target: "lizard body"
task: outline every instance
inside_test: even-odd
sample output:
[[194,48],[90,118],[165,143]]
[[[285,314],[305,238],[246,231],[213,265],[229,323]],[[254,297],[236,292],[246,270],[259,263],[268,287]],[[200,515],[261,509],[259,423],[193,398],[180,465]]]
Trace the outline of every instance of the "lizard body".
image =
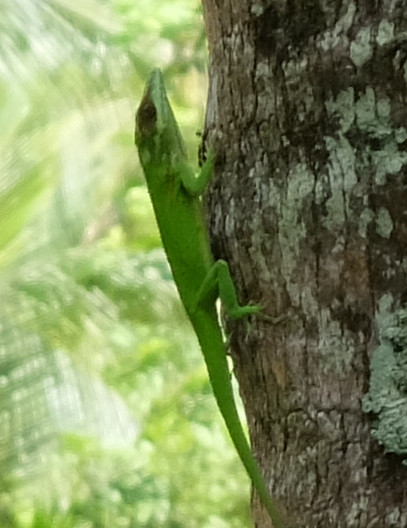
[[180,297],[196,334],[204,356],[213,392],[233,443],[248,474],[271,518],[275,528],[283,528],[281,518],[269,494],[258,466],[254,458],[239,417],[233,394],[225,346],[216,308],[216,301],[219,296],[225,309],[231,317],[241,317],[259,312],[258,306],[240,306],[227,263],[221,259],[215,262],[211,253],[202,202],[199,197],[210,179],[213,163],[211,154],[202,168],[200,175],[196,176],[188,165],[184,143],[168,100],[162,75],[159,70],[154,70],[150,77],[136,115],[136,130],[135,139],[162,241]]

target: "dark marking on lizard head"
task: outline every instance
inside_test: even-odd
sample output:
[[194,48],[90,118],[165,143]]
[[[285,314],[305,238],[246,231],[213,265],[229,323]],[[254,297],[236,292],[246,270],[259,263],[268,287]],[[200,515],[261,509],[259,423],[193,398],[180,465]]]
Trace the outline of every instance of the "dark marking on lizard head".
[[141,137],[151,137],[154,133],[156,129],[157,119],[157,110],[148,92],[147,91],[144,95],[137,112],[136,115],[135,144],[139,144]]

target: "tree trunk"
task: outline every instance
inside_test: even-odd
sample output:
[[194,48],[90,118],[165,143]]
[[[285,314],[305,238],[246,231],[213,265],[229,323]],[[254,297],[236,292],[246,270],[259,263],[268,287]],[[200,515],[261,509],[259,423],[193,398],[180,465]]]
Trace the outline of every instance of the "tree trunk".
[[[273,322],[253,317],[249,328],[244,322],[230,323],[232,356],[246,410],[253,448],[271,491],[287,521],[287,528],[382,528],[407,526],[407,468],[401,464],[407,448],[406,384],[398,379],[407,369],[407,338],[400,343],[406,298],[407,184],[406,80],[407,76],[407,6],[405,0],[203,0],[210,52],[210,86],[204,143],[212,145],[217,155],[214,181],[207,199],[214,255],[228,260],[243,302],[262,303],[265,314],[278,318]],[[257,527],[272,526],[256,500],[252,513]]]

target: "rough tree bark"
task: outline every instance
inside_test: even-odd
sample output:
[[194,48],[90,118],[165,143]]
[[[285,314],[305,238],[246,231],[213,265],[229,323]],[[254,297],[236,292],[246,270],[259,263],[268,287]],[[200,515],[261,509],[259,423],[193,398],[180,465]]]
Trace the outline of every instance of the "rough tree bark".
[[[266,313],[283,319],[275,324],[253,317],[251,326],[233,322],[231,347],[254,450],[273,494],[287,518],[289,528],[382,528],[407,526],[407,469],[393,444],[382,446],[371,434],[382,404],[365,405],[376,414],[362,412],[362,399],[369,390],[371,356],[385,336],[387,320],[397,326],[392,314],[406,303],[407,181],[406,83],[407,75],[407,3],[403,0],[203,0],[210,54],[210,83],[205,138],[217,153],[215,176],[208,200],[214,254],[228,260],[239,287],[241,301],[261,302]],[[257,527],[271,526],[257,501],[253,501],[253,516]]]

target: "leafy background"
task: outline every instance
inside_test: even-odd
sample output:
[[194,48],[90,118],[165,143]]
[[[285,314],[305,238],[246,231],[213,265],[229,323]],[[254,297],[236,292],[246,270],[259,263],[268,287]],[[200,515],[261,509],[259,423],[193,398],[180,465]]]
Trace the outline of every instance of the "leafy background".
[[134,115],[148,72],[157,65],[164,70],[170,95],[186,137],[191,139],[189,150],[195,158],[199,139],[195,133],[203,121],[206,86],[206,54],[204,28],[199,3],[187,0],[2,0],[0,23],[0,395],[0,528],[113,528],[186,527],[215,528],[248,526],[248,482],[230,444],[213,399],[201,356],[177,298],[155,226],[133,142]]

